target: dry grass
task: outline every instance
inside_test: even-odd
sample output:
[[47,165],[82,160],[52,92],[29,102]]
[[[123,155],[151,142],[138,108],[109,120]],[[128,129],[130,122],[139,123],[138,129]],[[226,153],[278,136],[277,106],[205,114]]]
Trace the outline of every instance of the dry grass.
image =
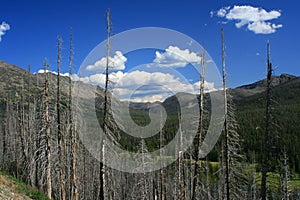
[[1,175],[0,173],[0,199],[10,200],[28,200],[32,199],[24,195],[19,193],[17,190],[17,184],[13,181],[8,178],[4,175]]

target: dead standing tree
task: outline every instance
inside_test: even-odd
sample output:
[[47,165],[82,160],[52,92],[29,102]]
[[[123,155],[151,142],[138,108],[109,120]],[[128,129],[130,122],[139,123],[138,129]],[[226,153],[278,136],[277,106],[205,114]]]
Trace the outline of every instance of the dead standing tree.
[[59,176],[61,197],[61,200],[65,200],[65,185],[63,168],[63,162],[62,143],[62,136],[61,121],[60,116],[61,118],[60,103],[60,78],[61,58],[61,51],[62,39],[60,35],[58,38],[58,49],[57,68],[57,132],[58,138],[57,142],[58,148]]
[[245,199],[246,178],[242,169],[244,161],[244,156],[240,154],[240,137],[237,131],[238,126],[234,114],[234,107],[231,98],[229,90],[227,90],[226,80],[225,55],[225,50],[224,31],[222,28],[221,32],[222,38],[222,67],[223,81],[224,103],[224,144],[222,145],[223,153],[223,158],[221,164],[222,175],[221,179],[224,179],[224,189],[223,194],[225,199]]
[[[104,101],[104,105],[103,124],[103,130],[105,135],[107,136],[108,134],[108,113],[109,99],[108,95],[109,95],[108,91],[109,83],[109,71],[110,45],[111,29],[110,10],[108,9],[106,14],[107,20],[107,40],[106,59],[105,78],[105,84]],[[103,155],[105,155],[103,151],[100,155],[101,155],[100,162],[100,175],[99,180],[100,178],[99,198],[100,200],[104,200],[105,198],[105,190],[104,192],[105,184],[105,170],[103,162],[104,160]],[[100,146],[101,145],[102,147],[105,142],[101,136]],[[101,148],[104,149],[106,148]]]
[[43,108],[44,106],[43,115],[43,126],[42,130],[45,130],[45,149],[46,163],[45,167],[46,175],[46,193],[48,198],[51,199],[52,195],[51,175],[51,147],[50,128],[49,108],[49,102],[50,98],[49,93],[49,83],[47,69],[47,64],[45,60],[44,65],[45,82],[44,91],[44,103]]
[[230,186],[229,167],[229,139],[228,120],[228,115],[227,96],[226,79],[225,60],[225,48],[224,33],[224,29],[221,30],[222,38],[222,71],[223,81],[224,101],[224,125],[225,145],[224,153],[225,165],[225,181],[226,199],[229,200],[230,198]]
[[30,79],[31,73],[31,67],[32,66],[28,65],[28,74],[27,79],[28,77],[28,82],[27,101],[27,123],[26,131],[28,139],[28,164],[29,170],[28,168],[29,174],[29,182],[31,186],[34,186],[33,174],[34,166],[33,161],[32,163],[33,147],[33,137],[31,127],[32,122],[31,103],[31,77]]
[[22,78],[21,85],[22,83],[21,90],[21,96],[20,113],[19,131],[19,135],[21,142],[21,147],[22,155],[24,162],[25,166],[27,163],[27,155],[26,146],[25,133],[25,110],[24,105],[25,107],[24,96],[24,80],[22,76]]
[[196,159],[194,165],[194,171],[192,187],[192,195],[191,199],[194,200],[197,198],[197,193],[196,195],[198,184],[198,178],[199,174],[198,174],[201,163],[200,157],[201,151],[200,152],[201,148],[202,140],[204,129],[203,125],[204,115],[204,91],[205,75],[206,69],[205,50],[203,46],[202,50],[201,69],[200,79],[199,108],[199,114],[198,131],[197,136],[198,140],[196,144]]
[[266,82],[267,80],[266,89],[266,101],[265,122],[265,130],[263,138],[263,147],[262,151],[263,155],[262,166],[261,190],[261,196],[262,200],[266,200],[267,198],[267,180],[268,164],[269,158],[268,158],[270,150],[269,137],[269,133],[271,122],[271,97],[270,93],[271,87],[272,69],[272,65],[270,61],[270,44],[268,41],[267,46],[267,77]]
[[76,131],[73,122],[72,103],[72,77],[73,57],[73,39],[72,28],[70,31],[70,46],[69,65],[69,113],[69,125],[70,123],[69,131],[71,146],[71,189],[70,193],[71,197],[70,199],[78,200],[77,177],[76,176],[76,160],[77,146],[76,141],[77,143],[76,136]]

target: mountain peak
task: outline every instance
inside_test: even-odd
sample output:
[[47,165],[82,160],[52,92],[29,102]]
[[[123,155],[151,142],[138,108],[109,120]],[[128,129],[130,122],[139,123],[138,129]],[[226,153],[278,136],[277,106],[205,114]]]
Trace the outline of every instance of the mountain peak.
[[[236,96],[244,97],[249,96],[263,92],[266,88],[266,79],[265,79],[249,84],[238,87],[233,90]],[[273,87],[275,87],[289,82],[298,78],[298,77],[288,74],[284,73],[278,76],[272,76],[271,85]]]
[[283,73],[284,74],[279,75],[281,76],[275,76],[272,78],[275,79],[275,80],[272,81],[275,81],[276,80],[276,77],[277,77],[277,80],[280,82],[277,84],[282,84],[289,81],[294,79],[298,77],[292,75]]
[[[285,74],[285,73],[278,76],[272,76],[271,84],[273,87],[279,85],[283,84],[297,78],[298,77],[289,74]],[[238,87],[239,88],[250,89],[254,89],[262,87],[266,87],[266,79],[262,79],[264,80],[261,80],[251,84],[245,85]]]

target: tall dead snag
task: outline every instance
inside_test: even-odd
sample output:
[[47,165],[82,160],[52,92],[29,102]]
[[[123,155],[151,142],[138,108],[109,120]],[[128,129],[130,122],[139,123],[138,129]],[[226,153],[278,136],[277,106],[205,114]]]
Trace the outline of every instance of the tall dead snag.
[[224,101],[224,126],[225,146],[224,152],[225,166],[225,177],[226,199],[229,200],[230,198],[230,188],[229,169],[229,141],[228,120],[228,112],[227,107],[228,109],[227,102],[227,96],[226,79],[225,60],[225,48],[224,33],[224,29],[221,30],[222,38],[222,73],[223,81]]
[[268,169],[268,165],[269,157],[268,159],[270,149],[269,140],[269,133],[271,122],[271,97],[270,93],[271,87],[272,67],[272,65],[270,61],[270,44],[268,41],[267,46],[267,77],[266,82],[267,80],[266,89],[266,101],[265,122],[265,130],[263,139],[262,156],[263,154],[262,167],[261,190],[261,196],[262,200],[266,200],[267,198],[267,179],[266,181]]
[[72,78],[73,57],[73,39],[72,28],[70,31],[70,46],[69,65],[69,112],[69,117],[70,115],[69,122],[70,126],[69,129],[70,133],[71,149],[71,199],[78,200],[77,177],[76,176],[76,152],[77,147],[76,142],[76,133],[74,127],[73,121],[72,106],[72,81],[71,76]]
[[57,111],[57,129],[58,139],[57,144],[58,142],[58,148],[59,174],[60,185],[61,195],[61,200],[65,200],[65,185],[63,168],[62,142],[62,138],[61,121],[60,116],[61,118],[60,105],[60,76],[61,58],[61,51],[62,39],[60,35],[58,38],[58,49],[57,68]]
[[21,101],[20,110],[20,114],[19,135],[21,142],[21,147],[22,155],[25,165],[27,161],[26,145],[25,142],[25,136],[24,132],[25,128],[25,119],[24,103],[24,81],[22,76],[21,96]]
[[31,67],[32,66],[28,65],[28,85],[27,106],[28,106],[27,113],[27,124],[26,131],[28,139],[28,158],[29,164],[28,162],[29,168],[29,179],[31,186],[34,186],[33,175],[33,170],[32,157],[33,153],[32,149],[33,149],[31,125],[31,76]]
[[[31,71],[31,67],[32,66],[28,65],[28,108],[27,123],[27,133],[29,137],[29,138],[31,142],[31,132],[30,127],[31,115],[30,110],[31,112],[31,100],[30,102],[31,98],[31,77],[30,79]],[[31,147],[30,144],[29,147]]]
[[200,81],[199,108],[199,116],[198,129],[197,138],[198,140],[196,144],[196,157],[194,165],[194,172],[192,188],[192,200],[195,200],[197,195],[198,176],[198,172],[201,164],[200,157],[200,149],[202,141],[202,138],[204,130],[203,124],[204,112],[204,91],[205,75],[206,69],[205,50],[203,46],[202,51],[201,68]]
[[240,137],[237,131],[238,126],[234,114],[234,109],[232,104],[231,97],[226,85],[226,79],[225,56],[225,50],[224,33],[224,29],[221,30],[222,36],[222,68],[224,100],[224,144],[222,145],[223,153],[223,158],[221,164],[222,175],[221,179],[224,179],[224,183],[225,185],[223,194],[225,199],[242,199],[246,198],[245,196],[246,178],[242,169],[243,166],[244,156],[240,154]]
[[51,148],[50,129],[49,110],[49,84],[47,70],[47,64],[45,60],[44,64],[45,84],[44,92],[45,100],[44,98],[45,104],[44,116],[45,118],[45,130],[46,150],[46,190],[47,196],[50,200],[52,195],[51,175]]
[[21,81],[21,97],[20,107],[19,112],[20,110],[19,127],[19,136],[21,143],[21,163],[23,160],[22,170],[21,174],[24,175],[26,175],[27,171],[25,167],[28,163],[28,155],[27,148],[28,146],[27,141],[28,137],[26,137],[25,133],[26,135],[25,129],[26,131],[25,124],[25,111],[24,86],[24,80],[22,76]]
[[[111,28],[110,11],[108,8],[106,15],[107,19],[107,39],[106,58],[105,81],[105,85],[104,104],[103,125],[103,130],[105,135],[108,135],[108,125],[107,127],[108,119],[108,113],[109,99],[108,95],[109,77],[109,66],[110,46]],[[104,193],[105,175],[105,171],[103,162],[104,158],[103,159],[102,155],[106,155],[102,152],[101,156],[100,165],[100,183],[99,196],[100,200],[104,200],[105,195]],[[103,145],[104,143],[103,138],[102,140],[101,138],[100,145]]]
[[[40,183],[39,176],[40,178],[40,169],[41,163],[39,159],[43,151],[41,143],[42,138],[41,136],[44,132],[44,130],[40,127],[44,127],[46,123],[45,122],[45,97],[44,95],[41,100],[42,103],[40,107],[39,106],[34,106],[33,115],[33,119],[37,122],[41,122],[41,124],[39,123],[35,123],[34,125],[34,129],[38,130],[37,131],[34,135],[33,140],[33,153],[34,153],[33,157],[34,171],[34,178],[33,183],[34,181],[34,186],[41,190],[42,190]],[[45,95],[44,88],[43,86],[41,91],[40,89],[39,78],[38,72],[35,76],[36,76],[36,81],[35,86],[38,90],[39,92],[33,94],[34,105],[38,105],[39,100],[38,102],[39,97],[38,96],[40,91]],[[46,76],[47,78],[46,70],[46,66],[44,66],[44,71],[45,81],[46,83]],[[42,116],[42,120],[40,121],[39,115],[40,116],[41,115]],[[44,65],[46,65],[46,61],[44,61]],[[45,151],[46,153],[46,149],[45,147]]]
[[106,61],[105,78],[106,76],[105,83],[105,88],[104,105],[104,112],[103,121],[104,133],[107,134],[108,129],[107,131],[108,113],[108,109],[109,99],[108,95],[109,77],[109,65],[110,47],[111,27],[110,14],[110,10],[108,8],[107,13],[107,38]]

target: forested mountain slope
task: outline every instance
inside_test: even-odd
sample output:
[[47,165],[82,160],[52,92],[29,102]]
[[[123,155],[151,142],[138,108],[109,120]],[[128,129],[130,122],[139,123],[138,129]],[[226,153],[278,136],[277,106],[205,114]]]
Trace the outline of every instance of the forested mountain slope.
[[[45,126],[44,122],[45,106],[45,74],[32,74],[16,66],[0,61],[0,163],[8,172],[45,192],[45,176],[43,168],[45,162]],[[274,172],[278,172],[279,162],[286,151],[290,171],[300,173],[300,126],[299,122],[300,116],[300,78],[286,74],[273,77],[271,93],[272,121],[271,132],[269,140],[272,145],[272,155],[278,159],[271,160]],[[260,171],[262,140],[265,123],[265,79],[254,83],[229,90],[232,96],[232,101],[238,125],[238,131],[242,140],[240,153],[246,156],[245,164],[252,164]],[[77,179],[83,183],[78,185],[79,199],[94,199],[98,194],[97,186],[100,181],[99,172],[99,162],[90,154],[77,136],[77,158],[76,162],[77,172]],[[49,85],[49,120],[51,151],[52,183],[59,180],[55,170],[58,166],[57,141],[57,114],[56,109],[57,75],[47,72]],[[69,77],[60,77],[61,98],[60,102],[61,108],[61,121],[64,145],[63,150],[64,165],[68,166],[71,161],[70,151],[71,147],[70,124],[69,119],[71,115],[69,110]],[[168,115],[163,131],[163,138],[166,143],[172,140],[179,127],[178,113],[180,112],[180,105],[175,96],[171,96],[161,103]],[[112,179],[107,184],[114,187],[118,180],[119,192],[122,197],[129,195],[127,190],[131,191],[130,195],[134,198],[136,190],[136,185],[140,184],[138,180],[146,180],[142,175],[128,174],[109,169],[109,176],[118,178]],[[211,189],[216,196],[218,180],[216,173],[221,152],[220,138],[218,143],[209,155],[207,161],[212,163],[207,165],[206,170],[210,169],[210,178]],[[156,103],[130,103],[130,114],[136,123],[143,126],[149,123],[148,110]],[[141,139],[130,136],[117,130],[120,145],[125,149],[136,152],[140,151]],[[95,107],[101,125],[103,116],[103,89],[98,87],[96,94]],[[160,148],[160,134],[155,136],[145,139],[145,145],[150,152]],[[167,183],[170,191],[175,188],[176,184],[172,178],[176,174],[177,164],[168,166],[169,171],[166,171]],[[67,195],[71,195],[71,171],[67,166],[64,170]],[[157,184],[154,180],[150,182],[151,177],[159,176],[160,171],[151,173],[147,179],[154,189]],[[53,199],[59,199],[59,184],[53,184]],[[205,94],[204,103],[209,116],[210,101],[209,94]],[[179,94],[187,105],[192,95],[185,93]],[[194,155],[186,153],[185,158],[193,162]],[[186,169],[191,171],[191,165],[185,163]],[[125,105],[124,102],[117,101],[120,106]],[[115,190],[109,190],[113,197]],[[112,118],[110,125],[115,125]],[[92,87],[86,83],[85,87]],[[30,103],[30,113],[28,111]],[[251,176],[248,181],[252,181]]]

